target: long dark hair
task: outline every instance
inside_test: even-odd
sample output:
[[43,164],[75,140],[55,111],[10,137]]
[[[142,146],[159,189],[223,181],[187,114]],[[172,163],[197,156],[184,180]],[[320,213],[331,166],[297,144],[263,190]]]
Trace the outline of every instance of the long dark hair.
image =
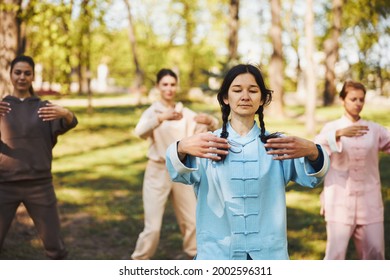
[[[31,66],[33,73],[34,76],[35,74],[35,64],[33,58],[29,56],[24,55],[20,55],[13,59],[11,63],[10,74],[11,74],[15,65],[19,62],[23,62],[27,63]],[[34,97],[35,93],[33,89],[32,84],[29,89],[29,92],[32,97],[33,95]]]
[[[234,79],[239,75],[247,73],[251,74],[255,78],[256,82],[260,89],[261,93],[261,97],[262,105],[258,109],[256,113],[258,115],[260,126],[261,132],[259,136],[262,142],[266,143],[268,139],[273,138],[279,137],[280,133],[278,132],[267,135],[264,120],[264,116],[263,112],[265,106],[269,105],[272,100],[272,90],[268,89],[265,84],[262,74],[259,68],[253,65],[249,64],[238,64],[230,69],[226,74],[218,93],[217,98],[221,109],[223,122],[222,127],[222,131],[220,137],[227,139],[228,137],[227,127],[228,119],[231,110],[229,105],[224,103],[224,99],[227,99],[228,95],[229,88]],[[221,157],[224,159],[224,156]]]

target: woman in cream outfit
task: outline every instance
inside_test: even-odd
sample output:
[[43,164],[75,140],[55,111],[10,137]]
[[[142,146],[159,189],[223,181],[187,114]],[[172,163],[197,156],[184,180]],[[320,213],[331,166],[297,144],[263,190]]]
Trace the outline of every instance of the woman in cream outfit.
[[153,103],[142,115],[135,129],[135,134],[142,138],[150,141],[148,153],[148,161],[144,176],[143,189],[144,223],[144,228],[138,238],[135,249],[130,258],[137,260],[144,260],[149,259],[155,254],[159,241],[165,205],[170,195],[172,200],[179,227],[183,236],[183,251],[191,259],[196,253],[195,216],[196,200],[192,187],[183,187],[181,183],[172,182],[165,165],[165,153],[168,146],[181,138],[214,129],[218,126],[218,120],[206,114],[197,114],[184,106],[179,102],[174,102],[177,89],[177,76],[171,69],[161,69],[157,75],[157,87],[160,92],[160,100]]

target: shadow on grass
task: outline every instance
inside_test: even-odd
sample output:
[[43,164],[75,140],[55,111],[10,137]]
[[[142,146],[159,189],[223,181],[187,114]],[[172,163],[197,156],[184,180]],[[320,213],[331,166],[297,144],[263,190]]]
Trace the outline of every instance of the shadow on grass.
[[[129,184],[128,180],[121,180],[117,178],[108,176],[82,182],[82,177],[74,178],[71,172],[66,172],[59,175],[65,183],[69,179],[75,187],[56,187],[59,198],[59,208],[64,240],[70,252],[68,258],[76,260],[116,260],[129,259],[139,234],[143,228],[142,182],[144,172],[139,172],[135,179],[135,184]],[[0,259],[8,259],[12,260],[23,259],[29,260],[38,259],[45,259],[42,244],[32,223],[23,206],[21,206],[9,232],[0,255]],[[152,259],[173,259],[181,253],[181,247],[182,239],[170,201],[169,201],[164,216],[160,243],[156,254]],[[67,198],[72,195],[72,199]]]
[[[54,172],[54,182],[58,197],[64,239],[70,251],[69,259],[114,260],[129,259],[139,234],[143,228],[142,183],[146,159],[135,139],[127,135],[129,129],[134,127],[146,106],[132,106],[128,107],[95,108],[93,116],[86,115],[85,108],[74,108],[80,120],[78,130],[67,138],[76,137],[69,147],[73,147],[74,143],[84,143],[88,134],[96,133],[106,141],[85,143],[86,151],[82,151],[76,146],[58,159],[57,163],[66,165],[65,171]],[[302,208],[303,207],[287,207],[289,252],[292,259],[322,259],[325,251],[326,239],[325,223],[315,207]],[[24,259],[28,260],[45,259],[41,242],[30,219],[24,209],[20,207],[5,241],[0,259]],[[160,243],[154,259],[173,259],[181,253],[182,239],[171,202],[168,201],[163,220]],[[385,225],[386,259],[390,259],[390,156],[381,156],[380,167],[383,186],[382,190],[385,208]],[[298,204],[303,199],[318,201],[322,186],[313,189],[289,186],[286,192],[293,191],[298,192]],[[355,258],[352,243],[347,253],[349,259]],[[119,161],[110,162],[114,155]],[[88,163],[81,166],[77,165],[79,161]],[[137,147],[130,150],[128,144]],[[133,151],[140,151],[141,156]]]
[[288,248],[291,259],[322,259],[324,254],[323,245],[326,240],[326,232],[324,219],[320,215],[316,215],[299,209],[288,207],[287,210],[288,243]]

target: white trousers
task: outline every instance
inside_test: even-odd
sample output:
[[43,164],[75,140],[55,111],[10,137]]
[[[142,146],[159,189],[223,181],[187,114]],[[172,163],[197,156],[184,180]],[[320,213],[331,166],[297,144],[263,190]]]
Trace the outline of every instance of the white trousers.
[[134,252],[132,253],[131,258],[135,260],[143,260],[150,259],[155,253],[159,243],[161,229],[166,203],[170,194],[172,200],[175,213],[179,226],[181,232],[183,236],[183,251],[191,257],[196,255],[196,217],[196,198],[192,186],[184,185],[180,183],[171,182],[165,163],[161,163],[149,160],[145,171],[143,187],[144,223],[144,229],[139,235]]

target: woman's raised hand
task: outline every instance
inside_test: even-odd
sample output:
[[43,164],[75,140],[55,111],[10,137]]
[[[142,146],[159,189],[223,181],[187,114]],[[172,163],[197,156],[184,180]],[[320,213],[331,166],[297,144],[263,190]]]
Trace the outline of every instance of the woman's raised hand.
[[230,146],[228,143],[227,139],[221,138],[213,134],[209,133],[201,133],[188,137],[184,138],[179,141],[177,150],[180,159],[184,159],[186,155],[190,155],[203,158],[208,158],[217,161],[221,159],[219,155],[227,155]]

